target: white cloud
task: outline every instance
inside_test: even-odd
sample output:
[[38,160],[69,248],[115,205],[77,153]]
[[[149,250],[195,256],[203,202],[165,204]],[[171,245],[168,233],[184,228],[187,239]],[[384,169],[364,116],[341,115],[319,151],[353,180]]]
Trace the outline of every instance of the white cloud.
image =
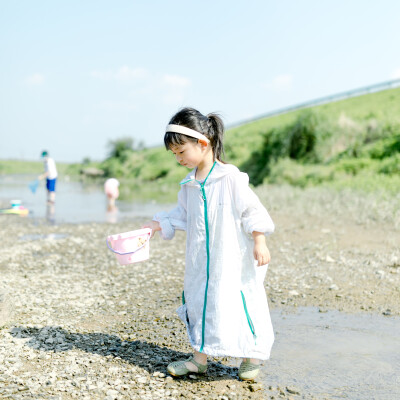
[[396,69],[398,70],[393,71],[392,75],[392,79],[400,79],[400,68]]
[[35,86],[43,84],[45,79],[43,75],[39,73],[35,73],[27,77],[24,82],[28,85],[33,85],[31,86],[37,85]]
[[280,74],[282,75],[278,75],[271,80],[271,81],[263,86],[267,89],[271,89],[277,91],[283,91],[290,90],[292,86],[293,82],[293,75],[289,74]]

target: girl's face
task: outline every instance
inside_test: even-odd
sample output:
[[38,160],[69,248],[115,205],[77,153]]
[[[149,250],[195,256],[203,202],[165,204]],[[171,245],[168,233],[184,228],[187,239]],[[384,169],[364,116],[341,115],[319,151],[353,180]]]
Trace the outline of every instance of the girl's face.
[[171,147],[171,150],[174,154],[178,163],[186,167],[191,169],[197,167],[204,159],[205,152],[204,145],[198,142],[189,141],[181,145]]

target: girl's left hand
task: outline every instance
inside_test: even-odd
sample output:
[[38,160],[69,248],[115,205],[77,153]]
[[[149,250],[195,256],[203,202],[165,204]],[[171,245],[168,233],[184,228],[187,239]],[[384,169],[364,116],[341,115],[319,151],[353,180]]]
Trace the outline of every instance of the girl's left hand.
[[258,262],[258,266],[266,265],[270,262],[271,258],[269,250],[266,244],[266,240],[264,234],[262,233],[257,232],[253,232],[252,237],[253,235],[254,241],[254,247],[253,251],[254,259]]

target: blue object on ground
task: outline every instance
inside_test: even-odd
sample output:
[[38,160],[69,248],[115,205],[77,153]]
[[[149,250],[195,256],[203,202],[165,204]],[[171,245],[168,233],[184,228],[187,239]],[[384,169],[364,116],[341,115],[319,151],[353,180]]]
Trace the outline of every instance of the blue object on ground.
[[39,180],[34,180],[36,181],[33,181],[29,183],[29,187],[33,194],[34,193],[35,193],[39,185]]

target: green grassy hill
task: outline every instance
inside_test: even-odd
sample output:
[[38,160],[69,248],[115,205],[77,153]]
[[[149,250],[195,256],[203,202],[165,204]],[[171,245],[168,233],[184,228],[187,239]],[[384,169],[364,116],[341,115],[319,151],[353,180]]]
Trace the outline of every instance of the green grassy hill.
[[[225,138],[225,161],[236,165],[249,174],[251,183],[256,186],[264,183],[287,184],[303,187],[320,185],[339,188],[350,187],[369,191],[380,189],[394,193],[400,192],[400,88],[396,88],[360,96],[258,120],[227,130]],[[144,193],[148,191],[151,198],[155,191],[167,192],[169,186],[178,187],[177,183],[186,175],[187,169],[177,164],[173,155],[161,147],[139,150],[123,150],[118,152],[118,157],[111,157],[101,163],[90,165],[104,170],[106,176],[118,177],[130,191]],[[43,167],[40,162],[0,161],[0,173],[26,173],[34,171],[41,173]],[[86,165],[63,165],[59,164],[60,175],[77,175]],[[163,132],[159,132],[161,142]]]
[[[4,175],[9,174],[21,174],[32,175],[36,174],[38,175],[43,174],[44,166],[42,161],[35,161],[13,160],[0,160],[0,174]],[[78,175],[81,168],[81,164],[73,164],[57,162],[57,170],[60,175]]]
[[[249,174],[251,183],[258,185],[264,183],[287,183],[298,186],[323,185],[342,187],[352,186],[368,190],[383,188],[391,191],[400,189],[400,88],[396,88],[313,107],[255,121],[227,130],[225,138],[226,162],[232,163]],[[163,147],[159,147],[135,152],[129,152],[121,159],[111,158],[103,162],[101,166],[109,176],[130,178],[140,182],[177,183],[188,171],[176,163],[171,152],[167,152]]]

